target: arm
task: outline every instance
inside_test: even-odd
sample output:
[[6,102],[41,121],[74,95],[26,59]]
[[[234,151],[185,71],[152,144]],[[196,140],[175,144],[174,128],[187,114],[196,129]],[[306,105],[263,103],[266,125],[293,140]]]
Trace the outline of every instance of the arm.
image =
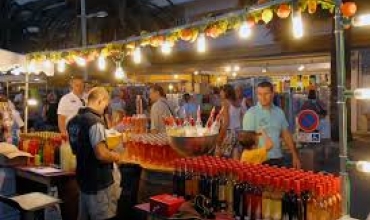
[[159,123],[159,112],[157,110],[157,105],[154,104],[153,103],[152,108],[150,112],[151,126],[151,130],[155,132],[157,129],[158,131]]
[[221,126],[218,138],[218,142],[219,144],[222,143],[222,142],[225,137],[227,130],[227,129],[229,126],[229,104],[228,102],[224,102],[222,105],[223,111],[222,110],[221,121]]
[[120,160],[120,156],[118,153],[110,151],[107,147],[106,142],[106,138],[104,125],[100,123],[98,123],[89,128],[89,136],[90,142],[93,147],[94,152],[97,159],[102,162],[107,163],[117,162]]
[[262,129],[261,134],[262,132],[262,137],[263,137],[265,141],[265,145],[262,147],[266,148],[267,151],[271,150],[273,148],[274,144],[271,138],[267,134],[264,129],[263,131]]
[[117,162],[119,162],[120,158],[120,156],[118,153],[110,151],[107,147],[105,142],[100,142],[94,147],[94,151],[96,158],[100,161],[108,163]]
[[67,134],[66,127],[66,116],[64,115],[58,114],[58,125],[59,131],[60,131],[62,135],[66,135]]
[[293,140],[293,138],[291,134],[288,129],[284,129],[282,132],[282,137],[284,142],[287,146],[292,154],[293,162],[293,167],[300,169],[301,166],[299,156]]

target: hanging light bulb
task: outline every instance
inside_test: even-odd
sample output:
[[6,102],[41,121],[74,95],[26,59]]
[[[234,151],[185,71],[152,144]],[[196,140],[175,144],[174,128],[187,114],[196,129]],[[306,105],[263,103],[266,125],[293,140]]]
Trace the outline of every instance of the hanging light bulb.
[[194,71],[194,75],[198,75],[199,73],[199,71]]
[[135,64],[140,64],[141,62],[141,49],[140,47],[136,47],[133,54],[133,60]]
[[197,51],[200,53],[204,53],[206,50],[206,38],[204,33],[200,33],[202,34],[199,34],[197,41]]
[[52,67],[52,63],[51,60],[47,59],[43,62],[43,66],[48,69]]
[[226,72],[231,72],[231,66],[226,66],[225,69]]
[[241,25],[239,29],[239,37],[243,39],[245,39],[249,37],[250,37],[251,33],[251,29],[249,24],[245,21],[241,24]]
[[240,68],[239,66],[234,66],[234,71],[237,72],[241,69]]
[[28,72],[31,73],[35,73],[36,71],[36,67],[35,60],[31,60],[28,66]]
[[235,73],[234,71],[232,74],[233,77],[236,77],[237,75],[236,71]]
[[294,38],[299,38],[303,37],[303,26],[302,17],[300,12],[297,12],[293,14],[292,18],[293,30],[293,34]]
[[82,67],[86,66],[86,60],[83,58],[79,56],[77,56],[76,55],[75,60],[77,64],[77,65]]
[[117,62],[117,66],[115,72],[115,78],[119,80],[121,80],[125,78],[125,73],[122,67],[120,62]]
[[300,71],[300,72],[304,70],[305,68],[305,66],[303,64],[298,67],[298,71]]
[[58,61],[57,68],[58,72],[64,73],[63,72],[65,71],[65,67],[66,63],[64,59],[62,59]]
[[176,74],[174,75],[174,79],[178,79],[179,76]]
[[170,91],[172,91],[174,87],[173,87],[172,83],[171,85],[170,83],[168,87]]
[[170,54],[172,50],[172,46],[171,46],[170,42],[166,41],[164,41],[161,46],[161,50],[164,55],[168,55]]
[[104,71],[106,68],[106,61],[105,57],[101,54],[98,58],[98,66],[99,70]]

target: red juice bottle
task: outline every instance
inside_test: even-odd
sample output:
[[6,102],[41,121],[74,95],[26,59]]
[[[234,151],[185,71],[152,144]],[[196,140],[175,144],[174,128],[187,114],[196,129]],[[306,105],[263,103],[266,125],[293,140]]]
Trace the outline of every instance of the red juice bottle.
[[189,160],[186,164],[185,169],[185,199],[189,200],[192,199],[193,195],[193,186],[192,175],[193,169],[192,165],[190,161]]
[[252,203],[252,211],[251,220],[262,220],[262,178],[260,175],[256,175],[255,179],[253,180],[253,184]]
[[243,219],[246,220],[251,220],[252,214],[252,203],[253,193],[252,178],[252,174],[248,171],[244,173],[245,185],[243,199]]
[[227,171],[227,167],[222,165],[218,167],[219,174],[218,195],[218,199],[219,203],[218,206],[220,211],[226,211],[227,207],[226,192],[227,194],[226,188],[226,184],[228,180],[226,175]]

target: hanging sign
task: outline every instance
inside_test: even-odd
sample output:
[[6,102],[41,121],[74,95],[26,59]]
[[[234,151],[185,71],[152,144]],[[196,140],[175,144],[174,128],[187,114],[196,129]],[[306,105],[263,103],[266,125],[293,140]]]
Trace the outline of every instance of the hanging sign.
[[302,110],[298,115],[298,122],[299,128],[305,132],[312,132],[318,129],[319,123],[319,117],[317,113],[315,111],[311,110]]
[[298,85],[298,77],[299,76],[295,75],[291,77],[290,80],[290,87],[296,88]]
[[307,88],[310,84],[310,76],[308,75],[303,75],[302,77],[302,81],[303,87]]

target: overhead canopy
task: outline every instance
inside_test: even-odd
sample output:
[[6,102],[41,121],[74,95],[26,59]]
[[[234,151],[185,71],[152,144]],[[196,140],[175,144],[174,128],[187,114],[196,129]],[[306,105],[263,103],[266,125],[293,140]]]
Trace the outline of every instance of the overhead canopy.
[[[18,75],[27,71],[27,66],[26,57],[25,55],[12,52],[6,50],[0,49],[0,72],[4,74],[8,73],[10,70],[14,75]],[[42,64],[44,63],[36,62],[34,65],[35,72],[33,73],[37,75],[41,73],[45,73],[48,77],[54,75],[54,66],[52,65],[48,66]]]

